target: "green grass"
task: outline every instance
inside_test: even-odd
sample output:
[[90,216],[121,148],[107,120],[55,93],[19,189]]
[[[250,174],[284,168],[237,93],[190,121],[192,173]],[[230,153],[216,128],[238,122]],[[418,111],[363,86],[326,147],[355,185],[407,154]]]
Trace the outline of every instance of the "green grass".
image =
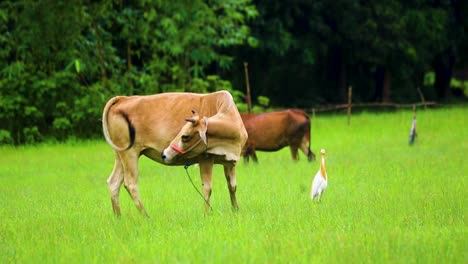
[[[374,114],[363,112],[352,116],[351,127],[346,126],[346,115],[318,115],[312,121],[312,149],[318,155],[321,147],[327,149],[327,169],[330,183],[320,205],[309,200],[310,182],[320,166],[318,162],[307,163],[303,153],[299,162],[292,162],[287,148],[275,153],[258,152],[260,165],[240,163],[237,168],[239,213],[231,212],[228,192],[221,167],[215,167],[212,200],[214,212],[205,216],[201,198],[191,185],[182,167],[163,166],[142,157],[140,161],[140,189],[143,202],[152,218],[141,217],[125,190],[121,194],[122,219],[113,216],[106,180],[113,167],[113,152],[104,141],[0,148],[0,263],[20,262],[137,263],[198,263],[202,262],[221,263],[344,263],[468,263],[468,235],[465,220],[467,200],[466,181],[467,176],[468,130],[466,108],[418,110],[418,137],[414,146],[407,145],[412,115],[410,111]],[[198,169],[193,165],[188,171],[199,188],[200,182]]]

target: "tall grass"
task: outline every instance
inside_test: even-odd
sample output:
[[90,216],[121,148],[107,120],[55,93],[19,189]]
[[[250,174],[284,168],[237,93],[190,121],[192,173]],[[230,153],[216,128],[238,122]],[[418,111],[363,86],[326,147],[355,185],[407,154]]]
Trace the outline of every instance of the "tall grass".
[[[467,228],[465,221],[467,198],[466,184],[468,144],[467,108],[418,111],[418,135],[415,145],[409,147],[408,140],[412,114],[409,110],[387,113],[361,113],[353,115],[349,128],[344,115],[318,115],[312,121],[312,149],[318,155],[321,147],[327,149],[327,171],[329,175],[329,186],[319,205],[309,199],[311,181],[319,167],[318,161],[309,163],[303,154],[299,162],[292,162],[288,148],[272,153],[258,153],[259,164],[239,163],[237,171],[239,212],[231,212],[228,192],[221,167],[215,167],[212,199],[213,213],[203,214],[203,201],[191,185],[183,168],[163,166],[141,157],[139,187],[143,201],[152,218],[141,217],[124,189],[121,193],[122,219],[113,217],[108,190],[105,182],[113,167],[113,152],[104,141],[0,148],[0,262],[97,262],[144,263],[153,262],[300,263],[336,262],[381,263],[468,263]],[[187,170],[195,183],[200,186],[198,169],[194,165]]]

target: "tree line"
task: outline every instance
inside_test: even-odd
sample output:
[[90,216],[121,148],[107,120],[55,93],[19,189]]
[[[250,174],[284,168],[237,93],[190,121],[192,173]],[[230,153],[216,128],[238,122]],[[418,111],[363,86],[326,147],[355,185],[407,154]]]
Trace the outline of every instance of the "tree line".
[[450,96],[453,86],[463,88],[465,83],[453,79],[454,69],[463,67],[468,60],[466,30],[468,23],[467,3],[458,0],[366,1],[342,0],[331,1],[200,0],[72,0],[66,1],[44,0],[0,1],[0,143],[18,144],[39,142],[48,139],[86,138],[100,136],[100,118],[103,106],[108,99],[116,95],[152,94],[172,91],[207,92],[224,89],[232,92],[241,111],[246,111],[244,63],[248,61],[253,103],[282,107],[309,107],[317,104],[345,102],[347,86],[353,85],[353,100],[365,102],[388,101],[403,102],[417,98],[417,88],[421,89],[428,99],[445,100]]

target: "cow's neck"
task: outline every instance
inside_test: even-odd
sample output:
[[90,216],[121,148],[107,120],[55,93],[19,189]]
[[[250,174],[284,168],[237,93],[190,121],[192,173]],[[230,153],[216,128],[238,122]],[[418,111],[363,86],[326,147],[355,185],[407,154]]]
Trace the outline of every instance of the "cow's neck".
[[207,129],[207,134],[216,136],[220,136],[223,138],[229,139],[233,139],[238,137],[238,128],[235,123],[228,121],[226,121],[226,118],[222,119],[223,118],[217,118],[217,116],[213,116],[209,118],[209,126]]

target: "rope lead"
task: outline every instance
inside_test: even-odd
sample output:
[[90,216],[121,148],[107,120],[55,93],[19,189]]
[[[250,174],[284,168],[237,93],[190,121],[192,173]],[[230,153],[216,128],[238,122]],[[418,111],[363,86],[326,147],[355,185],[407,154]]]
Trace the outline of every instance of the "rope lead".
[[187,176],[189,179],[191,183],[194,188],[199,194],[208,206],[210,207],[211,211],[213,211],[213,209],[209,203],[204,197],[203,195],[195,185],[189,174],[188,169],[188,167],[194,164],[187,161],[187,162],[184,166],[184,168],[186,172]]

